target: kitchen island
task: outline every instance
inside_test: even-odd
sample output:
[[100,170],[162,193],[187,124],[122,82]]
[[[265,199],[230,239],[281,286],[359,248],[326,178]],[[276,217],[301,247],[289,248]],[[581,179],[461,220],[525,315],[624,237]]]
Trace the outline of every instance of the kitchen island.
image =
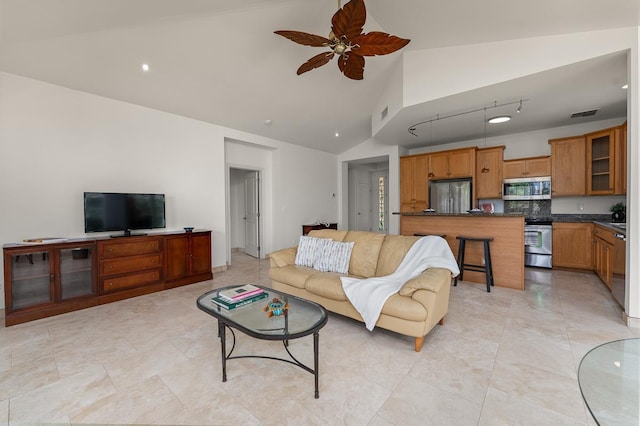
[[[428,212],[402,212],[397,214],[401,215],[400,226],[400,234],[405,235],[423,234],[430,235],[444,235],[453,253],[457,258],[458,250],[458,243],[457,236],[480,237],[489,237],[494,238],[490,246],[495,286],[524,290],[524,216],[509,214],[448,214]],[[466,247],[465,262],[481,265],[483,261],[483,252],[481,244],[468,243]],[[475,282],[485,284],[485,273],[464,270],[464,281]]]

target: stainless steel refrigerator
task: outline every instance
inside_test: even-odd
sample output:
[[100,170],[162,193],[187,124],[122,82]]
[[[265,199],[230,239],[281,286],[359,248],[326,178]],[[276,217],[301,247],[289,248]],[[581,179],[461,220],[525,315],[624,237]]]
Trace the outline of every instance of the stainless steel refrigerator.
[[470,178],[465,178],[461,179],[434,180],[429,182],[429,207],[439,213],[464,213],[470,210],[472,205],[472,182]]

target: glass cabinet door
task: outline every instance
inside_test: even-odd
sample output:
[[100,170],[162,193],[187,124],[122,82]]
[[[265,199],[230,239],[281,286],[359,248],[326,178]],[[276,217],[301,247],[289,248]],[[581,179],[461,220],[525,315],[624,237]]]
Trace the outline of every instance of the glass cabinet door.
[[12,280],[11,289],[11,304],[10,309],[15,310],[53,302],[53,291],[52,276],[50,264],[50,253],[48,250],[31,252],[27,254],[20,254],[12,255],[10,259],[11,263],[11,276]]
[[93,268],[92,268],[94,252],[93,247],[81,247],[77,248],[61,249],[58,251],[59,261],[60,296],[61,300],[65,300],[96,293],[95,292]]

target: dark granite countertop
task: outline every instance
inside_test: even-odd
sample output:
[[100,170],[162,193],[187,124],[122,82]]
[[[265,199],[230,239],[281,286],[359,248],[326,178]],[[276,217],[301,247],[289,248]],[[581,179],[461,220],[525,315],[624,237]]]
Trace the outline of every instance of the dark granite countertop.
[[611,214],[552,214],[552,220],[555,222],[578,223],[603,222],[607,223],[611,222]]
[[481,212],[465,213],[449,213],[427,212],[393,212],[392,214],[396,215],[409,216],[438,216],[461,217],[520,217],[524,218],[526,215],[519,213],[485,213]]

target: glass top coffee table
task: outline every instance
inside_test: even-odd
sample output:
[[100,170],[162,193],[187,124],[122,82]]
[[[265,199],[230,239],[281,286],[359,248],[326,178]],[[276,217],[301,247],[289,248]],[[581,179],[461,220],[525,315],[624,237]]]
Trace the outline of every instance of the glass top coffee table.
[[[272,359],[293,364],[314,375],[315,383],[315,398],[319,398],[318,375],[318,361],[319,331],[326,323],[328,319],[326,310],[319,304],[262,286],[258,286],[269,294],[267,298],[233,309],[225,309],[213,302],[212,298],[217,296],[221,291],[240,286],[235,285],[209,291],[197,299],[197,308],[218,319],[218,335],[221,341],[222,375],[222,381],[226,383],[226,361],[231,359],[244,358],[259,358]],[[255,338],[265,340],[281,340],[291,359],[254,355],[232,355],[235,348],[235,335],[233,328]],[[314,365],[312,369],[299,361],[290,353],[287,341],[307,336],[312,334],[314,341]],[[275,297],[288,304],[288,309],[285,314],[269,316],[263,309]],[[230,330],[233,337],[233,343],[228,354],[226,348],[226,327]]]
[[631,338],[606,343],[596,347],[587,353],[581,361],[578,372],[579,385],[584,399],[592,415],[599,425],[632,425],[637,426],[640,422],[640,338]]

